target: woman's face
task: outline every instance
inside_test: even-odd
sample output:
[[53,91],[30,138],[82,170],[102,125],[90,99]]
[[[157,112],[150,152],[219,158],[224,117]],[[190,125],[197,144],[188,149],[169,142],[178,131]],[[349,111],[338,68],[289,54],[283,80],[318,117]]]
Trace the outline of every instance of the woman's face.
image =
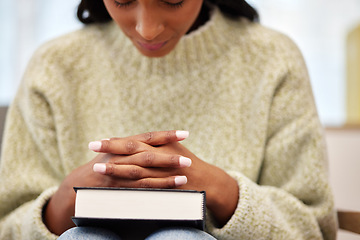
[[133,43],[142,54],[149,57],[161,57],[172,51],[182,36],[186,34],[197,18],[202,6],[203,0],[104,0],[104,3],[110,15],[126,35],[130,38]]

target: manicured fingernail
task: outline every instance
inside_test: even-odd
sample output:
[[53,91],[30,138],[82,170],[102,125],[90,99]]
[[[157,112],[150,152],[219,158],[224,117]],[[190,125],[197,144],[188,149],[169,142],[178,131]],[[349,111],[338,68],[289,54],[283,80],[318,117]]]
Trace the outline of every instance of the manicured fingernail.
[[186,139],[189,135],[189,132],[187,131],[176,131],[176,135],[179,141]]
[[186,157],[181,156],[179,159],[179,163],[180,167],[190,167],[192,163],[191,159]]
[[176,186],[180,186],[186,184],[187,182],[187,177],[185,176],[176,176],[175,179],[175,184]]
[[88,146],[89,149],[95,151],[100,151],[101,149],[102,144],[101,141],[93,141],[95,142],[90,142]]
[[98,173],[102,173],[102,174],[106,173],[106,164],[102,163],[97,163],[93,165],[93,171]]

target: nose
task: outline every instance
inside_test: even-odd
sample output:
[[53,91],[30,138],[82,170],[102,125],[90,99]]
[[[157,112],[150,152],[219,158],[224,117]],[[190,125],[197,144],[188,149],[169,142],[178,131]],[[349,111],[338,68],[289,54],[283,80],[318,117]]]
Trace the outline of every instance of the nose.
[[136,26],[136,30],[145,40],[149,40],[149,41],[154,39],[164,31],[165,27],[160,15],[155,12],[156,11],[151,11],[151,9],[144,8],[140,10],[139,9],[139,14],[138,14]]

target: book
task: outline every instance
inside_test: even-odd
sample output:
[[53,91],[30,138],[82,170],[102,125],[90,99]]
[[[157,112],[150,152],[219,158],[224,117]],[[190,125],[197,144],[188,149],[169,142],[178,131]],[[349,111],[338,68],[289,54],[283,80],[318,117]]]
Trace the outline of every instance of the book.
[[73,189],[76,190],[75,214],[72,218],[73,222],[78,226],[92,226],[108,228],[120,234],[123,239],[137,239],[133,234],[141,235],[139,239],[145,237],[152,232],[158,229],[168,227],[190,227],[205,230],[206,202],[206,196],[205,191],[179,190],[169,189],[102,188],[84,188],[78,187]]

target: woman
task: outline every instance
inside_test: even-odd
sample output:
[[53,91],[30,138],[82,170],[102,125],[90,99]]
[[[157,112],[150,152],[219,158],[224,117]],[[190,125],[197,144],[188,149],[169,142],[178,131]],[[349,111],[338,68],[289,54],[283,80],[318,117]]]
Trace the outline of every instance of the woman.
[[[207,238],[228,239],[335,239],[336,225],[331,192],[328,181],[323,133],[318,118],[305,65],[297,47],[287,37],[256,24],[257,14],[245,1],[159,0],[109,0],[99,1],[81,0],[78,18],[89,25],[83,29],[47,43],[37,51],[30,63],[16,97],[9,111],[1,163],[0,214],[1,218],[0,239],[53,239],[75,226],[70,219],[74,212],[75,186],[175,188],[205,190],[207,194],[208,219],[206,233],[192,230],[172,230],[192,235],[194,239],[199,239],[199,234]],[[63,237],[90,234],[79,227],[64,233]]]

